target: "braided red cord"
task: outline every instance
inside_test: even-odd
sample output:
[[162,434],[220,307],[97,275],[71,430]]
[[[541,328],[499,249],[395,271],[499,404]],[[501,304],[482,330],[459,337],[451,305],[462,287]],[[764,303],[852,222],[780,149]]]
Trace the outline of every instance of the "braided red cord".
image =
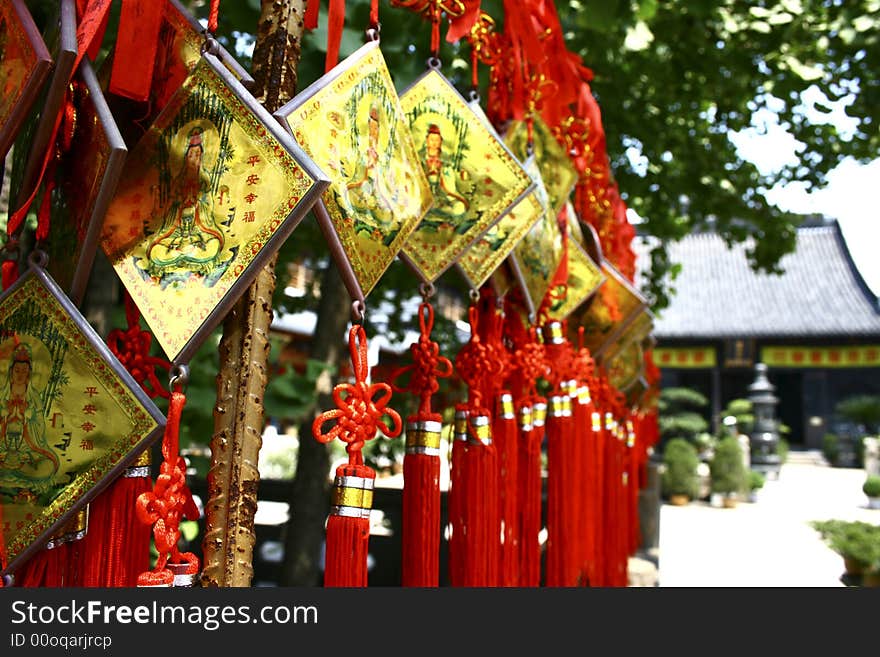
[[470,306],[469,311],[469,320],[471,332],[470,340],[460,351],[455,360],[455,366],[460,376],[468,387],[469,395],[469,406],[472,412],[481,412],[488,415],[488,411],[482,407],[482,392],[493,378],[499,376],[501,372],[501,365],[498,360],[492,358],[491,348],[481,340],[478,331],[478,311],[476,306]]
[[[337,408],[324,412],[315,418],[312,427],[313,436],[320,442],[325,443],[337,437],[345,443],[350,465],[363,465],[362,449],[366,441],[376,438],[377,429],[390,438],[397,437],[403,428],[399,414],[387,406],[392,394],[392,387],[386,383],[367,384],[368,368],[367,342],[363,326],[353,325],[349,333],[349,347],[355,378],[355,384],[339,384],[334,387],[333,396]],[[336,424],[326,433],[322,432],[323,423],[336,419]],[[385,415],[391,418],[392,423],[390,427],[382,420]],[[378,391],[379,398],[373,398]]]
[[211,0],[207,29],[211,34],[215,34],[218,28],[219,14],[219,0]]
[[[439,355],[439,344],[431,339],[431,334],[434,322],[434,310],[430,303],[424,302],[419,307],[420,336],[418,340],[411,345],[413,364],[396,369],[391,376],[393,391],[398,392],[411,392],[419,396],[420,400],[419,414],[431,414],[431,397],[439,388],[438,378],[445,378],[451,376],[453,372],[453,367],[450,360]],[[404,386],[397,385],[394,381],[407,372],[411,372],[409,382]]]
[[153,490],[138,497],[136,505],[136,515],[141,522],[153,525],[153,535],[158,556],[154,570],[142,573],[138,579],[138,586],[167,585],[170,572],[166,567],[169,563],[175,564],[188,563],[187,571],[193,573],[198,571],[198,559],[193,553],[181,553],[177,547],[181,535],[179,525],[181,518],[195,519],[197,512],[185,482],[185,461],[179,454],[179,433],[180,417],[187,398],[181,391],[173,391],[171,396],[165,433],[162,446],[163,460]]
[[140,326],[140,313],[131,296],[126,291],[125,302],[127,326],[126,330],[114,329],[109,333],[106,341],[111,351],[120,361],[126,369],[150,397],[154,398],[158,396],[169,398],[169,392],[164,389],[156,373],[156,367],[170,370],[170,363],[158,357],[150,356],[150,347],[153,336],[149,331],[142,330]]

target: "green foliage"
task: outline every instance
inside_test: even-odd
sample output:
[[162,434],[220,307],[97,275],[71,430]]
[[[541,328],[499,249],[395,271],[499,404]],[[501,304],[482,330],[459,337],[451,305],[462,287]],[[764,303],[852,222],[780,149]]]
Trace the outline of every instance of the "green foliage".
[[839,437],[835,434],[827,433],[823,436],[821,449],[824,457],[828,463],[833,465],[837,462],[839,455]]
[[863,483],[862,490],[867,497],[874,498],[880,497],[880,476],[872,474],[867,476],[865,482]]
[[789,443],[787,440],[780,438],[777,444],[777,453],[780,458],[780,464],[783,464],[787,462],[788,456],[790,449]]
[[724,418],[730,416],[736,418],[736,428],[739,433],[749,435],[753,429],[754,423],[754,416],[752,412],[752,402],[747,399],[732,399],[721,413],[721,417]]
[[880,396],[872,395],[858,395],[846,399],[838,403],[835,409],[838,414],[848,420],[858,425],[862,425],[868,433],[876,433],[880,427]]
[[[629,206],[644,219],[643,232],[660,238],[651,253],[652,269],[648,288],[658,310],[665,306],[674,283],[669,276],[673,263],[668,259],[667,245],[698,228],[711,227],[731,243],[754,237],[749,253],[750,263],[761,270],[777,271],[778,258],[794,248],[796,218],[768,203],[765,193],[776,184],[796,181],[813,190],[824,184],[826,174],[848,155],[864,162],[877,156],[880,134],[875,127],[880,119],[877,76],[880,41],[876,37],[876,3],[872,0],[837,2],[810,0],[758,3],[741,0],[702,0],[698,2],[659,3],[654,0],[606,3],[571,0],[557,3],[570,46],[577,49],[596,76],[591,86],[600,103],[614,174]],[[756,125],[760,130],[767,111],[800,142],[800,159],[766,173],[742,158],[729,135]],[[827,120],[831,104],[843,100],[855,126],[854,135],[839,130]],[[829,101],[816,103],[812,116],[804,114],[802,92],[815,86]]]
[[711,488],[712,492],[730,494],[743,490],[746,480],[746,472],[742,450],[737,439],[733,437],[727,437],[719,441],[716,447],[710,463]]
[[686,495],[692,499],[697,497],[698,491],[698,479],[697,468],[699,464],[699,460],[696,449],[691,443],[684,439],[676,438],[669,441],[663,453],[663,460],[664,468],[661,481],[663,493],[666,497],[677,494]]
[[846,521],[834,519],[822,521],[814,521],[810,523],[811,527],[818,531],[823,541],[834,551],[843,557],[851,559],[861,564],[864,569],[870,571],[880,571],[880,527],[863,521]]
[[661,438],[664,442],[673,438],[684,438],[696,445],[699,435],[707,431],[709,424],[699,411],[708,405],[708,401],[706,397],[697,391],[681,387],[671,387],[662,389],[660,394],[659,407],[660,412],[659,423]]
[[748,482],[749,490],[754,492],[761,489],[765,485],[766,478],[761,472],[754,470],[748,470]]
[[267,385],[264,400],[265,416],[287,423],[297,424],[305,419],[305,414],[310,411],[313,405],[312,398],[318,378],[326,372],[331,375],[334,369],[326,363],[310,359],[306,360],[304,371],[300,372],[290,365],[280,365],[277,360],[280,343],[276,341],[271,353],[275,355],[275,364],[270,364],[272,374]]
[[683,410],[697,410],[705,408],[709,403],[707,398],[701,393],[693,389],[682,387],[669,387],[663,389],[660,394],[659,408],[661,412],[669,410],[675,412]]

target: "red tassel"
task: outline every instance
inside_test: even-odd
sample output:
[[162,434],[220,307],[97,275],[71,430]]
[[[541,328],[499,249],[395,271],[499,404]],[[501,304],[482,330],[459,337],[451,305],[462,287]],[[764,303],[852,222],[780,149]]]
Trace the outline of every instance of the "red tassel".
[[450,585],[457,587],[464,586],[465,578],[467,554],[464,548],[464,539],[466,531],[464,510],[467,498],[465,489],[464,464],[468,437],[467,430],[467,410],[464,405],[456,406],[453,433],[450,480],[450,487],[448,493],[448,520],[450,531],[448,542],[448,565]]
[[464,512],[466,516],[465,524],[468,529],[465,548],[470,566],[465,574],[465,586],[488,587],[498,586],[500,550],[500,520],[497,452],[492,437],[490,416],[483,408],[470,411],[467,421],[469,438],[465,454],[465,488],[467,495]]
[[347,464],[337,467],[332,510],[327,524],[324,587],[366,587],[368,578],[367,561],[370,526],[369,521],[375,477],[375,472],[366,465]]
[[574,586],[578,583],[579,549],[577,542],[578,509],[577,502],[580,485],[576,475],[571,405],[571,399],[559,389],[549,400],[547,431],[548,459],[547,527],[548,535],[546,586]]
[[[388,383],[367,384],[369,374],[366,337],[362,325],[352,325],[349,334],[349,347],[355,380],[354,384],[337,384],[332,392],[337,407],[318,416],[312,424],[313,435],[320,442],[326,443],[337,437],[345,442],[350,462],[338,468],[334,490],[333,507],[327,525],[325,560],[325,587],[367,586],[367,557],[369,534],[369,521],[375,472],[363,463],[362,449],[365,441],[375,438],[379,429],[388,437],[397,437],[402,429],[400,416],[386,405],[390,401],[392,390]],[[335,424],[326,434],[321,430],[325,422],[336,420]],[[383,420],[386,414],[393,424],[388,427]]]
[[459,450],[461,467],[460,486],[465,498],[458,500],[456,510],[460,515],[463,529],[455,556],[461,561],[455,567],[462,567],[463,586],[498,586],[501,535],[499,499],[499,478],[498,455],[493,441],[490,413],[481,405],[482,391],[493,386],[489,382],[500,376],[502,365],[499,354],[493,358],[493,349],[480,339],[477,306],[470,306],[469,311],[471,339],[462,349],[455,360],[461,378],[468,384],[469,403],[455,407],[458,413],[467,412],[466,425],[468,439],[463,451]]
[[539,537],[542,527],[542,479],[541,446],[544,438],[547,409],[546,399],[540,397],[536,397],[520,407],[520,493],[521,505],[520,528],[520,586],[529,587],[536,587],[540,585],[541,577],[541,546]]
[[440,439],[443,419],[438,413],[424,416],[418,415],[408,419],[406,430],[406,450],[403,467],[404,471],[402,542],[403,553],[402,570],[402,586],[435,587],[439,585],[440,505]]
[[153,490],[142,494],[137,498],[136,507],[137,516],[144,524],[153,526],[153,534],[158,555],[155,567],[150,571],[142,572],[137,579],[137,587],[170,586],[174,584],[175,572],[169,566],[184,564],[184,572],[197,572],[199,560],[193,553],[180,553],[178,546],[180,536],[179,523],[182,518],[196,519],[196,510],[185,482],[185,462],[179,454],[179,431],[180,417],[187,398],[180,390],[174,390],[171,396],[162,447],[163,459]]
[[593,420],[596,415],[588,384],[578,385],[574,412],[578,429],[581,454],[582,477],[581,482],[583,525],[583,545],[581,565],[581,573],[582,583],[589,586],[596,586],[596,560],[598,535],[596,502],[597,494],[596,489],[600,479],[597,467],[596,447],[597,441],[596,430]]
[[519,577],[519,518],[520,510],[518,476],[518,460],[519,444],[516,416],[514,410],[513,396],[508,392],[503,392],[498,398],[497,410],[493,421],[492,434],[497,450],[499,465],[499,484],[502,531],[501,544],[500,585],[508,587],[518,586]]
[[607,515],[606,508],[607,495],[606,470],[606,443],[607,434],[605,428],[603,411],[604,401],[601,397],[596,400],[596,408],[591,415],[591,424],[594,440],[593,451],[596,477],[593,489],[595,521],[596,530],[595,537],[594,586],[604,587],[608,585],[606,574],[608,547],[608,536],[606,520]]
[[[395,373],[393,379],[408,371],[412,372],[409,384],[405,389],[413,392],[420,397],[419,412],[407,420],[404,471],[402,545],[403,549],[402,574],[402,586],[434,587],[439,585],[440,508],[440,444],[442,417],[431,410],[431,397],[439,389],[438,378],[452,375],[452,363],[447,359],[439,356],[439,345],[431,339],[434,316],[432,307],[426,300],[419,308],[420,338],[411,347],[414,362]],[[393,386],[395,391],[400,392],[401,388]]]
[[132,587],[137,585],[138,574],[149,569],[150,527],[136,518],[135,511],[138,496],[150,491],[150,455],[148,449],[108,489],[100,494],[90,505],[89,529],[82,546],[85,558],[82,587]]

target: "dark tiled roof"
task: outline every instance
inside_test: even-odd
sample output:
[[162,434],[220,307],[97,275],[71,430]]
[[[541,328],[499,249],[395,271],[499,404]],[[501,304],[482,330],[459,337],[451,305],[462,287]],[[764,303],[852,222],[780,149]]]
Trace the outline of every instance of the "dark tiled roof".
[[[855,267],[838,225],[835,223],[798,229],[796,251],[784,257],[780,264],[785,273],[779,276],[755,273],[749,266],[745,253],[746,245],[736,245],[730,250],[716,234],[695,234],[669,246],[671,262],[682,264],[682,271],[672,285],[676,290],[669,307],[662,311],[655,324],[655,335],[660,338],[787,337],[880,337],[880,316],[877,299],[866,285]],[[641,242],[637,249],[639,269],[650,266],[647,245]]]

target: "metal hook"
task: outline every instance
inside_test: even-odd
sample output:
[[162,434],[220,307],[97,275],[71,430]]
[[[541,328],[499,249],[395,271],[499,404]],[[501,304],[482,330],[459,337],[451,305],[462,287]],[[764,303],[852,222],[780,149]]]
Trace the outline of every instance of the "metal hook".
[[468,94],[468,98],[469,102],[477,104],[481,103],[481,97],[479,91],[475,88],[471,88]]
[[204,31],[205,38],[200,47],[200,51],[203,55],[206,52],[216,56],[220,51],[220,43],[208,32]]
[[441,67],[441,60],[435,55],[433,55],[426,60],[426,64],[428,68],[434,70],[439,71]]
[[471,302],[475,304],[479,302],[480,298],[480,294],[478,290],[472,287],[469,292],[469,297]]
[[28,263],[31,268],[45,268],[49,260],[48,254],[44,251],[39,249],[36,249],[28,255]]
[[174,364],[169,371],[170,378],[169,379],[169,389],[174,391],[176,386],[179,386],[185,389],[189,381],[189,369],[187,365],[183,364]]
[[376,25],[368,28],[365,32],[366,40],[369,42],[375,41],[379,41],[381,29],[381,24],[377,23]]
[[421,295],[425,301],[433,297],[436,291],[433,283],[429,282],[424,282],[420,284],[419,289]]
[[352,302],[351,310],[352,316],[352,322],[355,324],[363,324],[365,316],[365,302],[361,299],[357,299]]

